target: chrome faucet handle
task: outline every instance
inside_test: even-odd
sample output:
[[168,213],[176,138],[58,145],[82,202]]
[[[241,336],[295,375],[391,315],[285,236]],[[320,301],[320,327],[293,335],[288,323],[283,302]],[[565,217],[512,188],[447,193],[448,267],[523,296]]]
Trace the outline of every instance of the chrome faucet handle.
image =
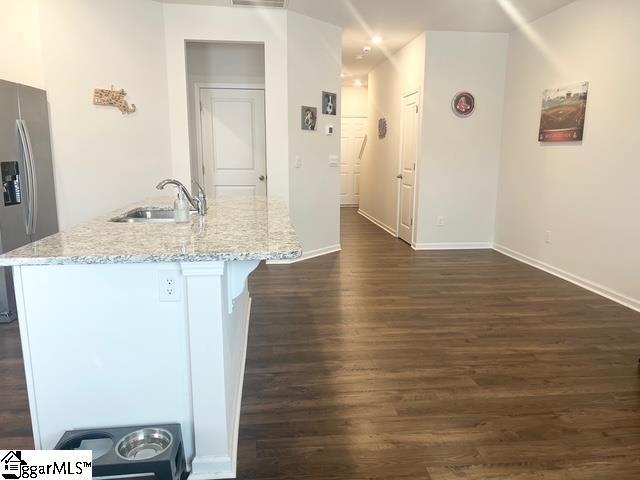
[[197,194],[196,199],[199,205],[198,209],[202,215],[206,214],[208,207],[207,198],[206,193],[202,186],[195,179],[191,181],[197,186],[198,190]]

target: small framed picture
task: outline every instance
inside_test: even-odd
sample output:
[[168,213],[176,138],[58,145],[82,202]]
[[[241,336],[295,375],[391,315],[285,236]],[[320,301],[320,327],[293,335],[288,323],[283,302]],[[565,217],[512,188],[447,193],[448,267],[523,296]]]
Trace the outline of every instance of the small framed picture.
[[452,108],[454,113],[458,116],[464,118],[469,117],[475,110],[476,104],[475,97],[471,93],[467,92],[458,92],[454,97],[452,101]]
[[323,91],[322,94],[322,113],[328,115],[337,115],[337,94]]
[[317,123],[317,107],[301,106],[301,126],[302,130],[311,131],[315,131]]

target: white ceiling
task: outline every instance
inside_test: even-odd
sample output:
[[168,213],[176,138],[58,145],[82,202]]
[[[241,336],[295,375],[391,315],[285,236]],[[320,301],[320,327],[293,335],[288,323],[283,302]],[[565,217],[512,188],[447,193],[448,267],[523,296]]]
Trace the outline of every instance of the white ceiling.
[[[343,70],[346,75],[343,83],[351,85],[357,78],[366,83],[366,75],[389,54],[395,52],[425,30],[488,32],[511,32],[517,26],[506,13],[498,0],[288,0],[288,9],[339,26],[343,28]],[[524,21],[533,21],[574,1],[570,0],[499,0],[519,13]],[[168,3],[185,3],[227,6],[231,5],[231,0],[158,0]],[[371,38],[373,34],[381,35],[385,40],[380,47],[371,44]],[[365,45],[371,46],[373,51],[360,60],[356,59]]]

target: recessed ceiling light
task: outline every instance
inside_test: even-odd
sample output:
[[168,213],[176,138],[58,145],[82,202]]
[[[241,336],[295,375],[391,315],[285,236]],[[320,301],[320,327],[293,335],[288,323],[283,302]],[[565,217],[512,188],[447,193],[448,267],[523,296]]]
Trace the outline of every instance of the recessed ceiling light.
[[342,73],[340,74],[341,78],[345,78],[346,74],[345,76],[345,73]]
[[357,87],[362,87],[363,85],[362,81],[360,79],[356,79],[358,80],[355,80],[354,85]]
[[370,46],[367,46],[363,47],[363,54],[366,55],[370,53],[371,52],[371,48]]
[[383,38],[379,35],[376,35],[372,37],[371,41],[375,44],[380,44],[383,42]]

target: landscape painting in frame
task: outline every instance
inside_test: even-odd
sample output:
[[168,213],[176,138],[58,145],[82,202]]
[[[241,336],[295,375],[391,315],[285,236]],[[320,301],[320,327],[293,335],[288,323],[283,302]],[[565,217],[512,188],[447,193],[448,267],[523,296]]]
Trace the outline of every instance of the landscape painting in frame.
[[563,142],[582,141],[583,139],[589,82],[584,82],[565,87],[545,90],[543,94],[542,111],[540,124],[539,137],[539,142]]

